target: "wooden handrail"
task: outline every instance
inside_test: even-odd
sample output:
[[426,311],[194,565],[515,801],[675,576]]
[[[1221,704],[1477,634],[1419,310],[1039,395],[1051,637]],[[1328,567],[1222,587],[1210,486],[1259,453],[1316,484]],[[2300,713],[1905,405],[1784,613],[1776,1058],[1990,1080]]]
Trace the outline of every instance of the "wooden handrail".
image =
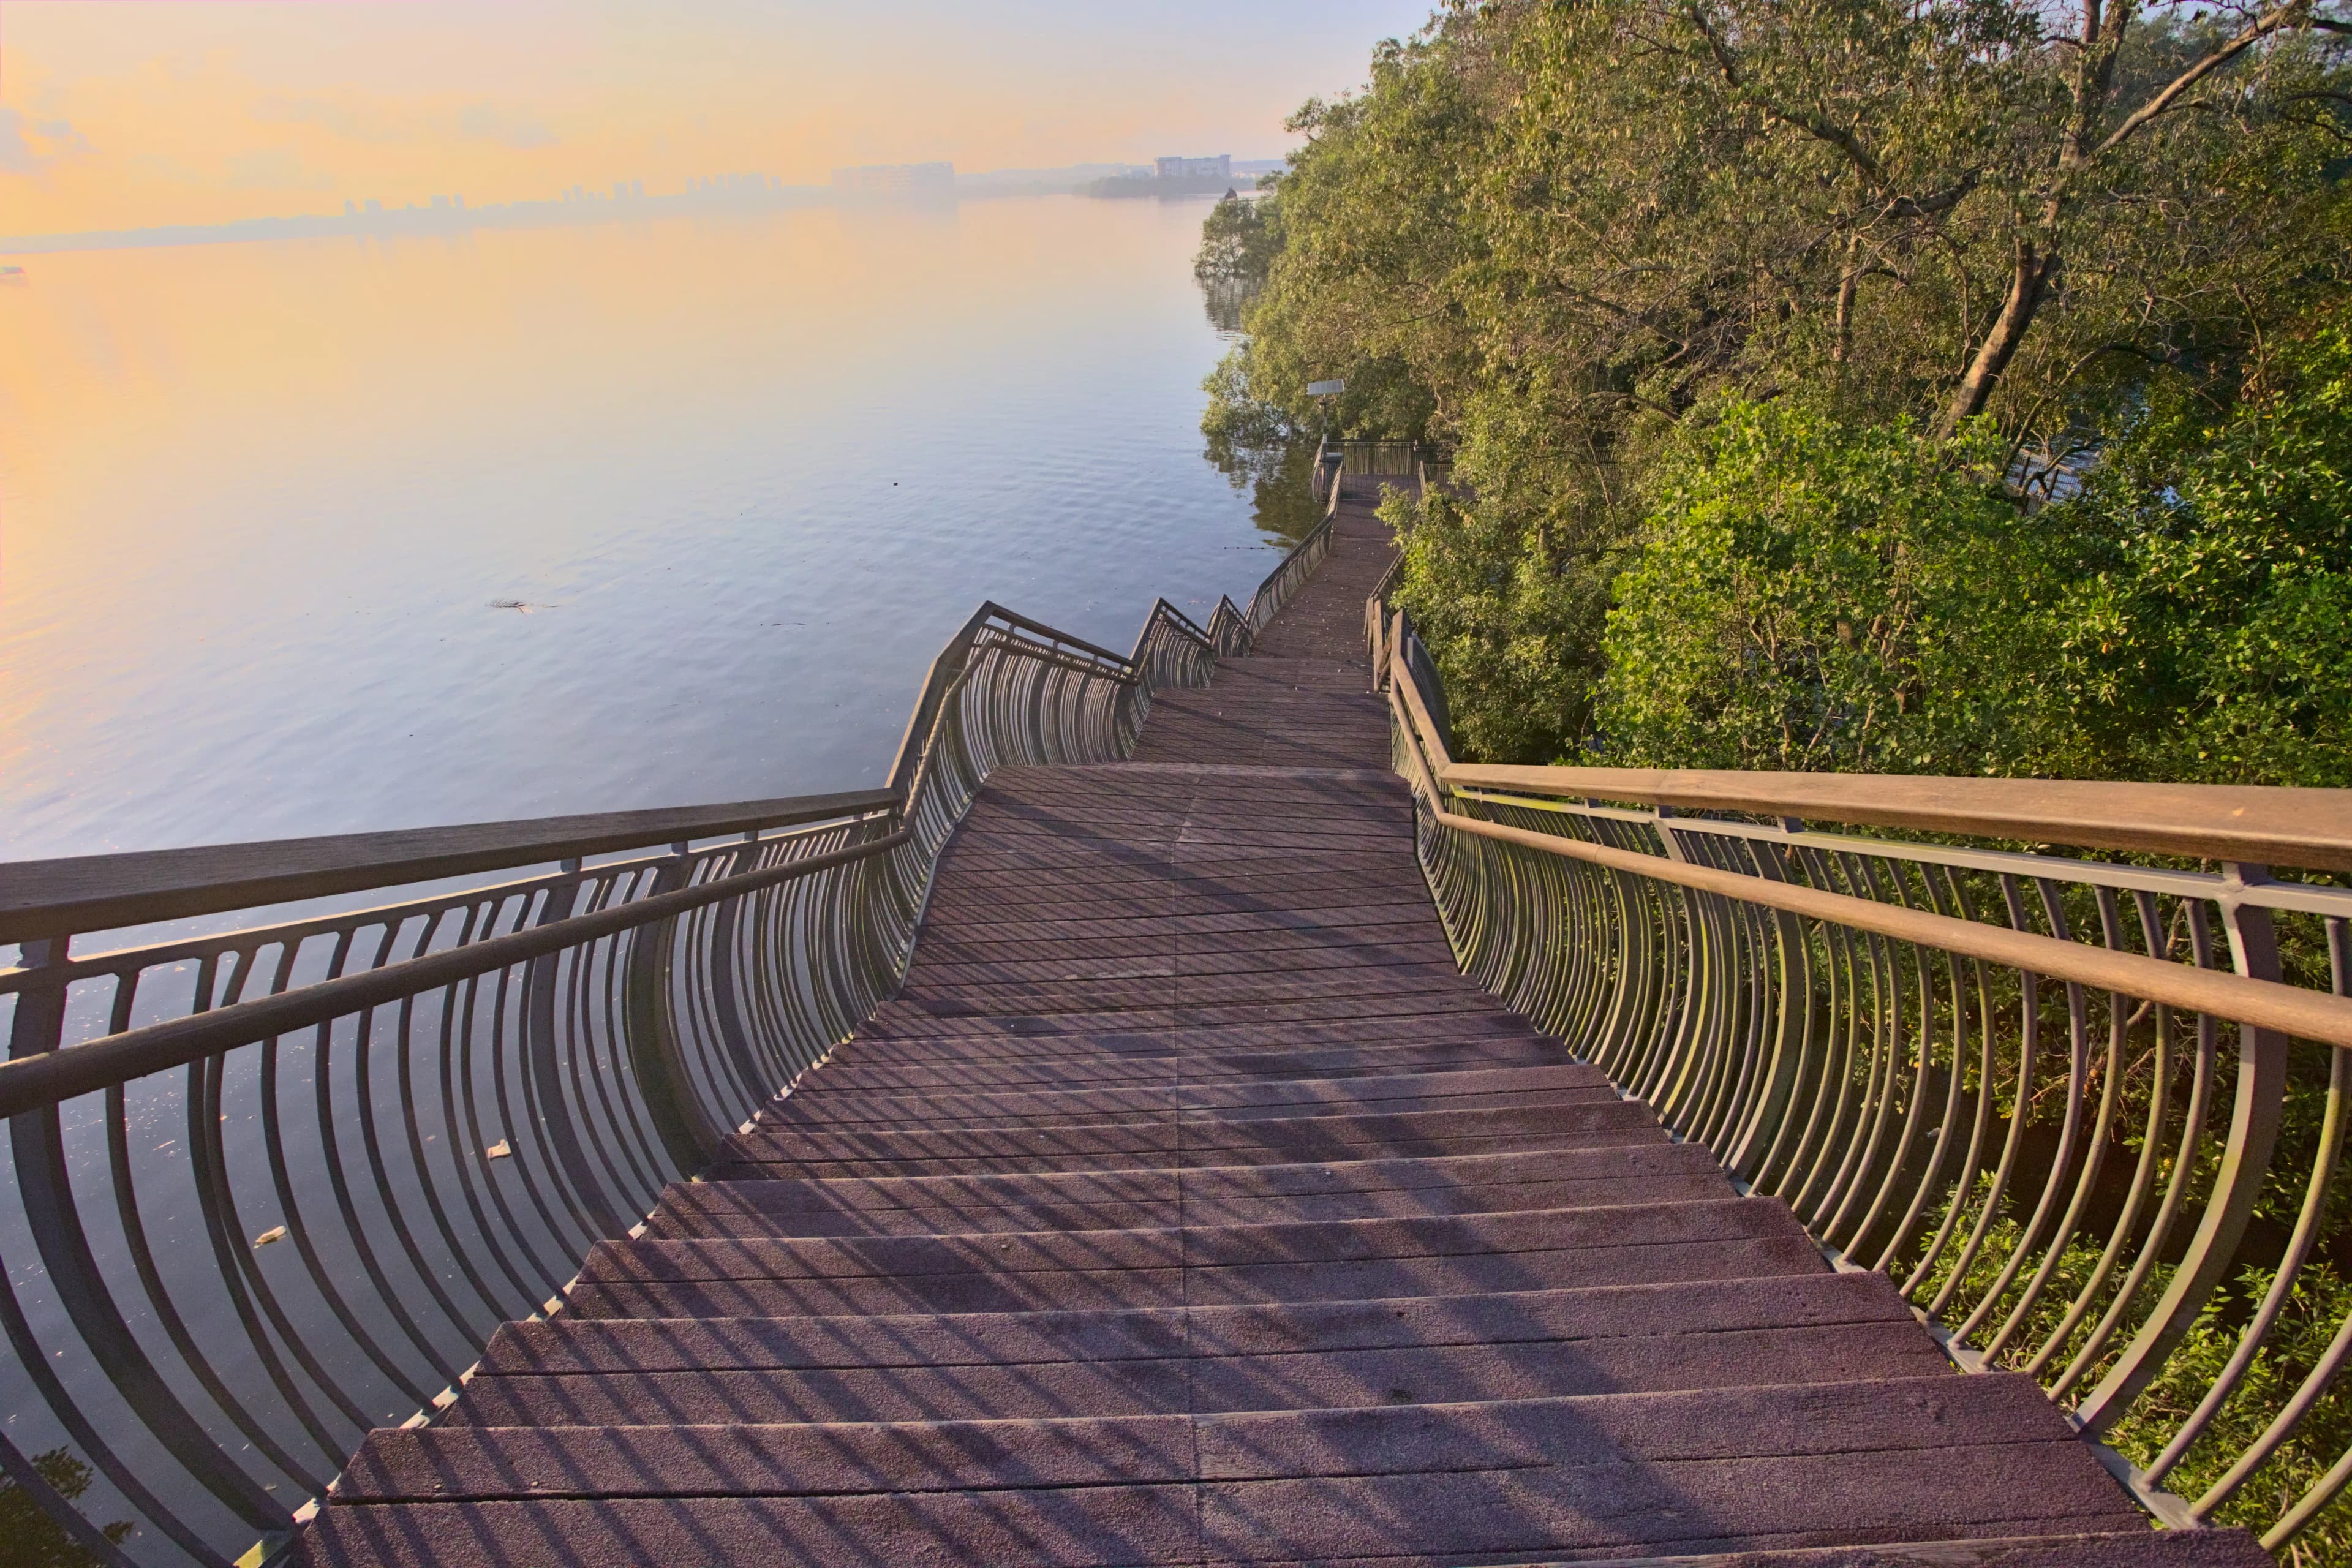
[[1934,776],[1485,765],[1448,762],[1438,773],[1442,783],[1454,786],[1895,827],[2021,841],[2167,854],[2221,861],[2352,871],[2352,790]]
[[902,828],[863,844],[727,877],[457,947],[429,952],[390,965],[146,1026],[124,1033],[0,1063],[0,1120],[264,1039],[280,1037],[632,930],[637,930],[717,902],[888,853],[911,840],[909,832]]
[[2352,1049],[2352,998],[1930,912],[1671,859],[1460,815],[1440,808],[1437,819],[1452,829],[1678,886],[2100,990]]
[[893,790],[866,790],[711,805],[562,816],[0,864],[0,942],[36,940],[474,874],[741,832],[875,814],[898,805],[901,796]]
[[[2071,834],[2105,834],[2112,846],[2241,861],[2257,857],[2216,853],[2211,846],[2273,843],[2294,829],[2278,797],[2322,797],[2303,808],[2324,825],[2327,808],[2341,815],[2352,792],[1992,780],[1468,765],[1451,761],[1413,679],[1402,667],[1403,637],[1391,647],[1391,701],[1413,741],[1415,771],[1433,786],[1437,819],[1448,828],[1793,914],[2337,1047],[2352,1049],[2352,998],[1929,912],[1501,824],[1446,810],[1442,797],[1456,789],[1477,788],[1547,796],[1628,800],[1654,805],[1727,810],[2063,843],[2098,842]],[[2174,816],[2137,830],[2087,813],[2135,805],[2140,791],[2153,812],[2160,802],[2175,802]],[[2079,792],[2076,816],[2031,809],[2053,787]],[[2352,837],[2305,832],[2303,837],[2352,863]],[[1890,799],[1871,795],[1871,785],[1907,785]],[[2228,809],[2250,796],[2241,816]],[[2021,798],[2005,801],[2003,785]]]
[[[2352,790],[1941,776],[1476,764],[1453,761],[1416,690],[1408,690],[1406,710],[1441,786],[1538,795],[1918,830],[2025,842],[2145,852],[2250,865],[2352,871]],[[1392,662],[1403,657],[1401,637],[1387,651]]]

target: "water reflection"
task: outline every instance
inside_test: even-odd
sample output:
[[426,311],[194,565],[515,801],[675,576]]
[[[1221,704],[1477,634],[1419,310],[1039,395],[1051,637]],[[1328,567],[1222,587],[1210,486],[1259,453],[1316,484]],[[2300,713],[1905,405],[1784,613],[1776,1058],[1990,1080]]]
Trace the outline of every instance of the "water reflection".
[[1125,647],[1156,593],[1203,618],[1220,593],[1244,598],[1295,528],[1260,470],[1201,460],[1199,384],[1222,347],[1191,275],[1200,206],[1045,198],[925,207],[820,209],[392,240],[315,240],[44,257],[33,284],[0,294],[0,856],[14,858],[853,788],[879,776],[927,661],[981,597],[994,597],[1093,639]]
[[[1309,479],[1316,443],[1286,429],[1242,432],[1220,431],[1209,436],[1203,457],[1225,476],[1234,489],[1250,494],[1254,517],[1261,530],[1287,542],[1296,542],[1320,520],[1323,510],[1311,496]],[[1229,349],[1243,341],[1244,315],[1260,285],[1231,277],[1208,276],[1198,279],[1205,318]]]
[[1243,332],[1243,318],[1247,306],[1258,290],[1255,286],[1239,279],[1225,278],[1202,278],[1200,282],[1206,315],[1213,328],[1227,339],[1238,337]]
[[1303,538],[1324,516],[1324,507],[1312,497],[1310,482],[1316,443],[1303,438],[1256,445],[1243,444],[1223,435],[1208,438],[1204,456],[1223,474],[1235,490],[1250,494],[1254,519],[1260,529],[1290,543]]

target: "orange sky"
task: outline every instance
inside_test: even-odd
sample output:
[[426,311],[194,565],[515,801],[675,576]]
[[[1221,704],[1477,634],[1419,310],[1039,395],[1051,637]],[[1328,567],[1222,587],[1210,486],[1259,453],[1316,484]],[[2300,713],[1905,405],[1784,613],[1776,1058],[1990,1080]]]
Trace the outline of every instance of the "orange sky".
[[635,178],[656,192],[701,175],[750,171],[819,184],[836,164],[949,158],[967,171],[1196,153],[1275,157],[1289,145],[1280,121],[1302,99],[1360,82],[1371,45],[1425,18],[1428,0],[867,0],[855,6],[795,0],[0,0],[0,233],[21,235],[336,210],[348,199],[404,203],[452,192],[477,205]]

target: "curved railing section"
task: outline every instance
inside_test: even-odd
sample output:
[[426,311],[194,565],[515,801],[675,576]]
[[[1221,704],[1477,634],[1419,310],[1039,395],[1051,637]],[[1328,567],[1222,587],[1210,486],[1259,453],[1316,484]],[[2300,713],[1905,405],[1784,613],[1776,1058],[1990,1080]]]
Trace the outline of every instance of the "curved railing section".
[[1325,517],[1286,552],[1283,560],[1253,595],[1247,608],[1235,606],[1228,596],[1221,598],[1205,633],[1220,657],[1244,657],[1253,649],[1257,639],[1303,584],[1328,555],[1332,545],[1337,491]]
[[[1323,518],[1290,550],[1256,589],[1246,607],[1235,606],[1229,597],[1222,597],[1205,631],[1220,657],[1244,657],[1304,583],[1329,555],[1341,489],[1338,478],[1344,449],[1352,444],[1326,442],[1319,448],[1314,469],[1316,494],[1326,502]],[[1324,486],[1327,451],[1331,456],[1329,486]],[[1411,473],[1411,466],[1392,471]]]
[[628,1234],[667,1183],[701,1170],[730,1135],[885,1000],[903,974],[938,858],[988,774],[1005,764],[1118,761],[1130,752],[1157,689],[1206,684],[1215,661],[1209,635],[1162,600],[1125,657],[990,604],[955,635],[930,670],[885,788],[840,795],[13,865],[0,876],[0,942],[20,943],[21,963],[0,974],[10,1049],[0,1077],[11,1179],[0,1205],[0,1324],[8,1343],[0,1467],[85,1557],[110,1565],[142,1559],[219,1563],[268,1559],[371,1428],[445,1405],[499,1323],[549,1312],[594,1242]]
[[1419,854],[1465,972],[1571,1044],[1681,1137],[1707,1146],[1743,1189],[1784,1199],[1838,1267],[1885,1270],[1962,1367],[2033,1374],[2154,1514],[2177,1528],[2237,1519],[2284,1548],[2352,1480],[2339,1420],[2314,1417],[2352,1349],[2330,1218],[2352,1075],[2352,892],[2329,875],[2352,869],[2352,792],[1925,778],[1469,766],[1450,758],[1436,672],[1403,614],[1376,608],[1368,634],[1386,664],[1397,763],[1415,795]]

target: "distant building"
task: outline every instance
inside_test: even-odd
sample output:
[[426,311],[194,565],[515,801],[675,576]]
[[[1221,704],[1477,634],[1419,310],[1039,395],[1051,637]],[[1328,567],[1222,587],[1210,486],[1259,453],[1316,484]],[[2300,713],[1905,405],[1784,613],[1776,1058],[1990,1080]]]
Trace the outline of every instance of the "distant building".
[[1221,154],[1213,157],[1160,157],[1156,160],[1156,174],[1160,180],[1204,180],[1231,181],[1233,174],[1231,154]]
[[836,169],[832,172],[832,186],[837,194],[866,195],[900,195],[952,193],[954,186],[954,170],[951,163],[940,162],[907,164],[873,165]]
[[347,216],[358,216],[359,210],[356,201],[350,199],[345,200],[345,213]]
[[365,204],[366,211],[371,214],[380,214],[383,209],[379,199],[368,199]]

